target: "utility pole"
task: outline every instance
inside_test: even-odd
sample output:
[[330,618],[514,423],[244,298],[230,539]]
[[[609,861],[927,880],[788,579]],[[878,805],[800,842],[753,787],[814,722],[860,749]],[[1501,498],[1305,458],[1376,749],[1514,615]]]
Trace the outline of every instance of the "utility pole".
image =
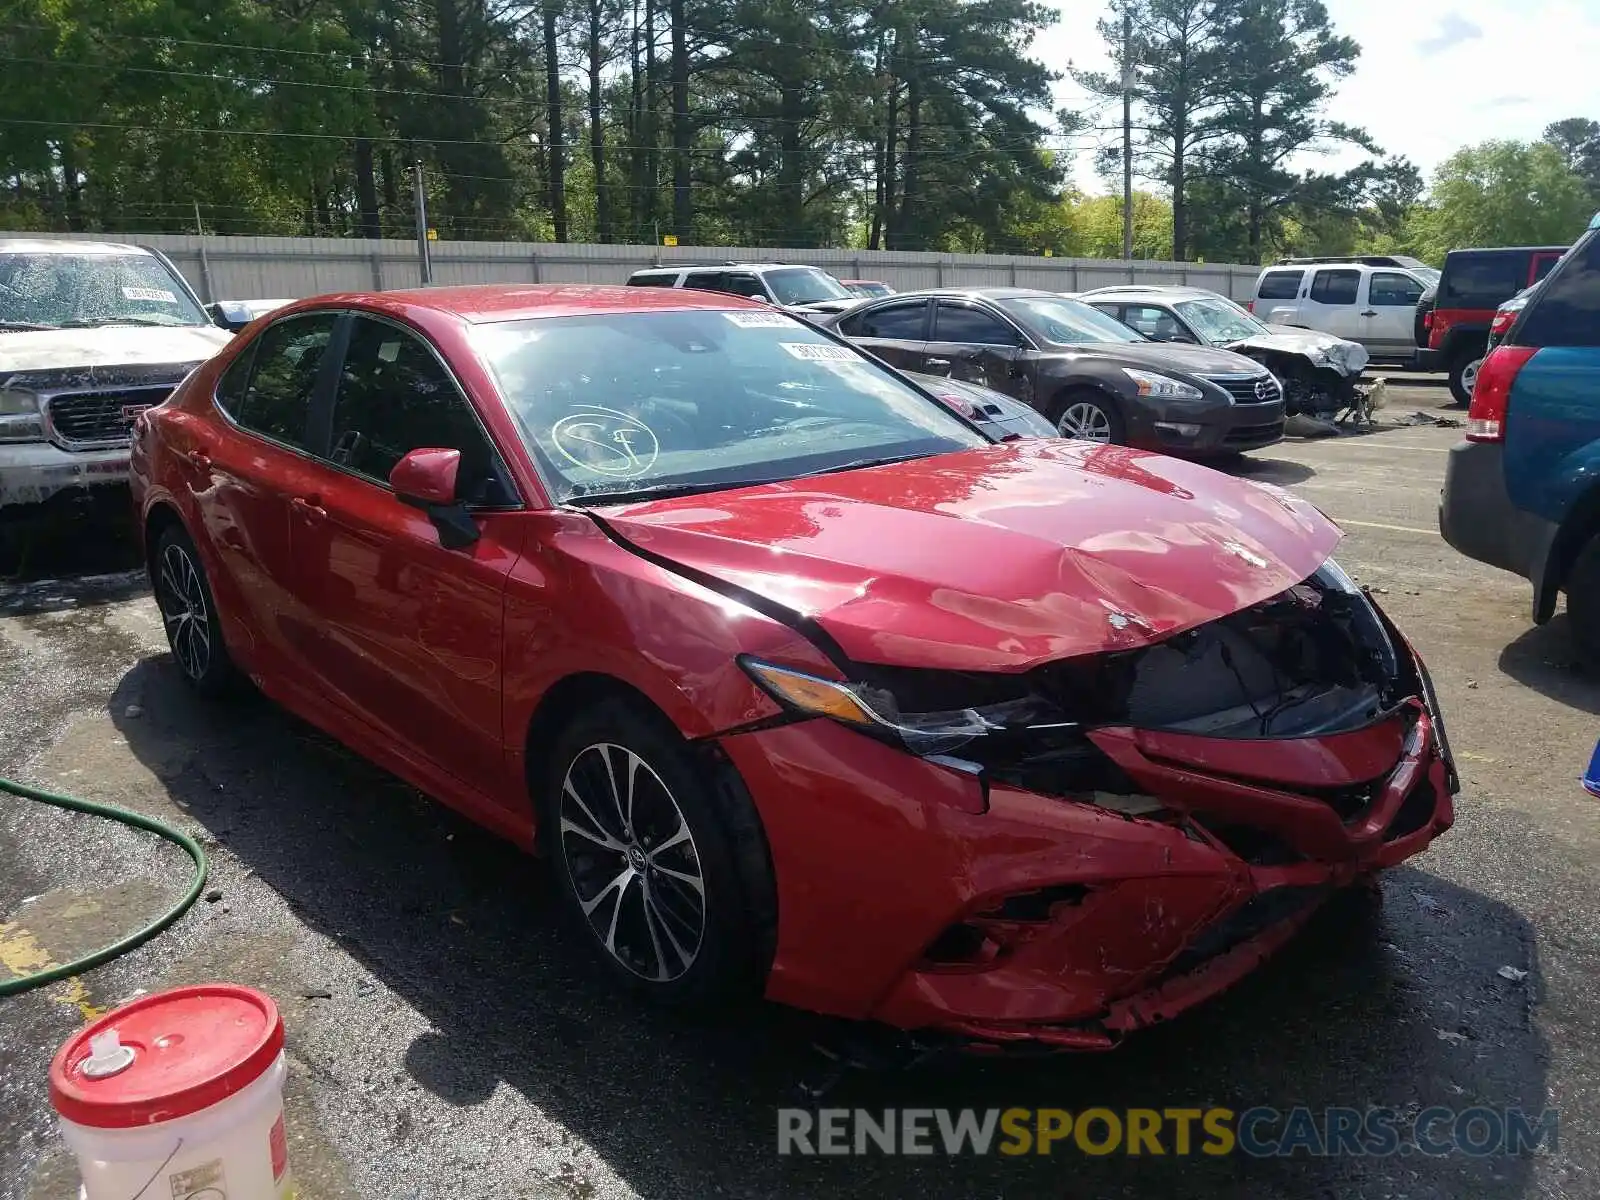
[[204,231],[201,218],[200,207],[196,198],[193,202],[195,218],[195,231],[197,236],[204,236]]
[[1123,95],[1123,233],[1122,256],[1125,261],[1133,258],[1132,125],[1132,92],[1136,76],[1133,58],[1132,17],[1131,0],[1124,0],[1123,29],[1124,34],[1122,79]]
[[421,284],[425,286],[432,283],[431,254],[428,236],[428,219],[423,179],[423,168],[420,159],[414,162],[412,170],[414,192],[420,275]]

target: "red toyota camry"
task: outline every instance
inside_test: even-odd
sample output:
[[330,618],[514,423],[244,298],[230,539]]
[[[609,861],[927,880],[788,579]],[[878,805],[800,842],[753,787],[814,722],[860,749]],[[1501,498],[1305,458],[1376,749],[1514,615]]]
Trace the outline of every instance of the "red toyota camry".
[[576,922],[620,980],[663,999],[699,1003],[741,994],[968,1039],[1097,1049],[1218,991],[1253,968],[1332,893],[1419,852],[1451,824],[1455,776],[1427,673],[1402,635],[1330,558],[1339,531],[1302,500],[1174,459],[1070,440],[996,441],[902,377],[807,322],[733,298],[678,290],[496,286],[320,297],[262,317],[135,425],[133,477],[154,589],[181,673],[207,695],[242,675],[283,705],[485,826],[549,856]]

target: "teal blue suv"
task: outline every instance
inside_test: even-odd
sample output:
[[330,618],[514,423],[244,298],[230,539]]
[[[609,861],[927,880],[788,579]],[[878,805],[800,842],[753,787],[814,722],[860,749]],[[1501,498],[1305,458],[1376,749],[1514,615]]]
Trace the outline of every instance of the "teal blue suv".
[[1482,363],[1471,398],[1465,442],[1450,451],[1439,514],[1441,532],[1448,543],[1467,556],[1519,574],[1533,583],[1532,619],[1541,625],[1553,615],[1559,594],[1565,593],[1573,632],[1585,660],[1600,668],[1600,215],[1596,216],[1581,239],[1567,252],[1523,308],[1507,334]]

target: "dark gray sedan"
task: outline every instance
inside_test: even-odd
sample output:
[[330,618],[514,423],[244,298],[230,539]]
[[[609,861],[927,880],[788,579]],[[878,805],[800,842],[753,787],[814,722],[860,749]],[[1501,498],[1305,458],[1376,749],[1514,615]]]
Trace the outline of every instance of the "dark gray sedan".
[[1046,292],[1002,287],[907,292],[818,320],[900,370],[963,380],[1006,393],[1044,414],[1063,436],[1140,446],[1174,454],[1205,456],[1250,450],[1277,443],[1283,436],[1284,410],[1281,386],[1261,365],[1242,355],[1205,347],[1156,343],[1087,305]]

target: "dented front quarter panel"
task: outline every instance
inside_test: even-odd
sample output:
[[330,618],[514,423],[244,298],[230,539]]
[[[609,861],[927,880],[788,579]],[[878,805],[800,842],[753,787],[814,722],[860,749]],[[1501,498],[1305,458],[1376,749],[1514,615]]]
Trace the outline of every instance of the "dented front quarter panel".
[[1144,646],[1261,601],[1310,576],[1328,557],[1341,536],[1333,524],[1304,501],[1181,460],[1088,443],[1031,441],[944,455],[893,466],[605,510],[605,520],[632,546],[768,598],[823,628],[854,661],[963,670],[1019,671],[1060,658]]

